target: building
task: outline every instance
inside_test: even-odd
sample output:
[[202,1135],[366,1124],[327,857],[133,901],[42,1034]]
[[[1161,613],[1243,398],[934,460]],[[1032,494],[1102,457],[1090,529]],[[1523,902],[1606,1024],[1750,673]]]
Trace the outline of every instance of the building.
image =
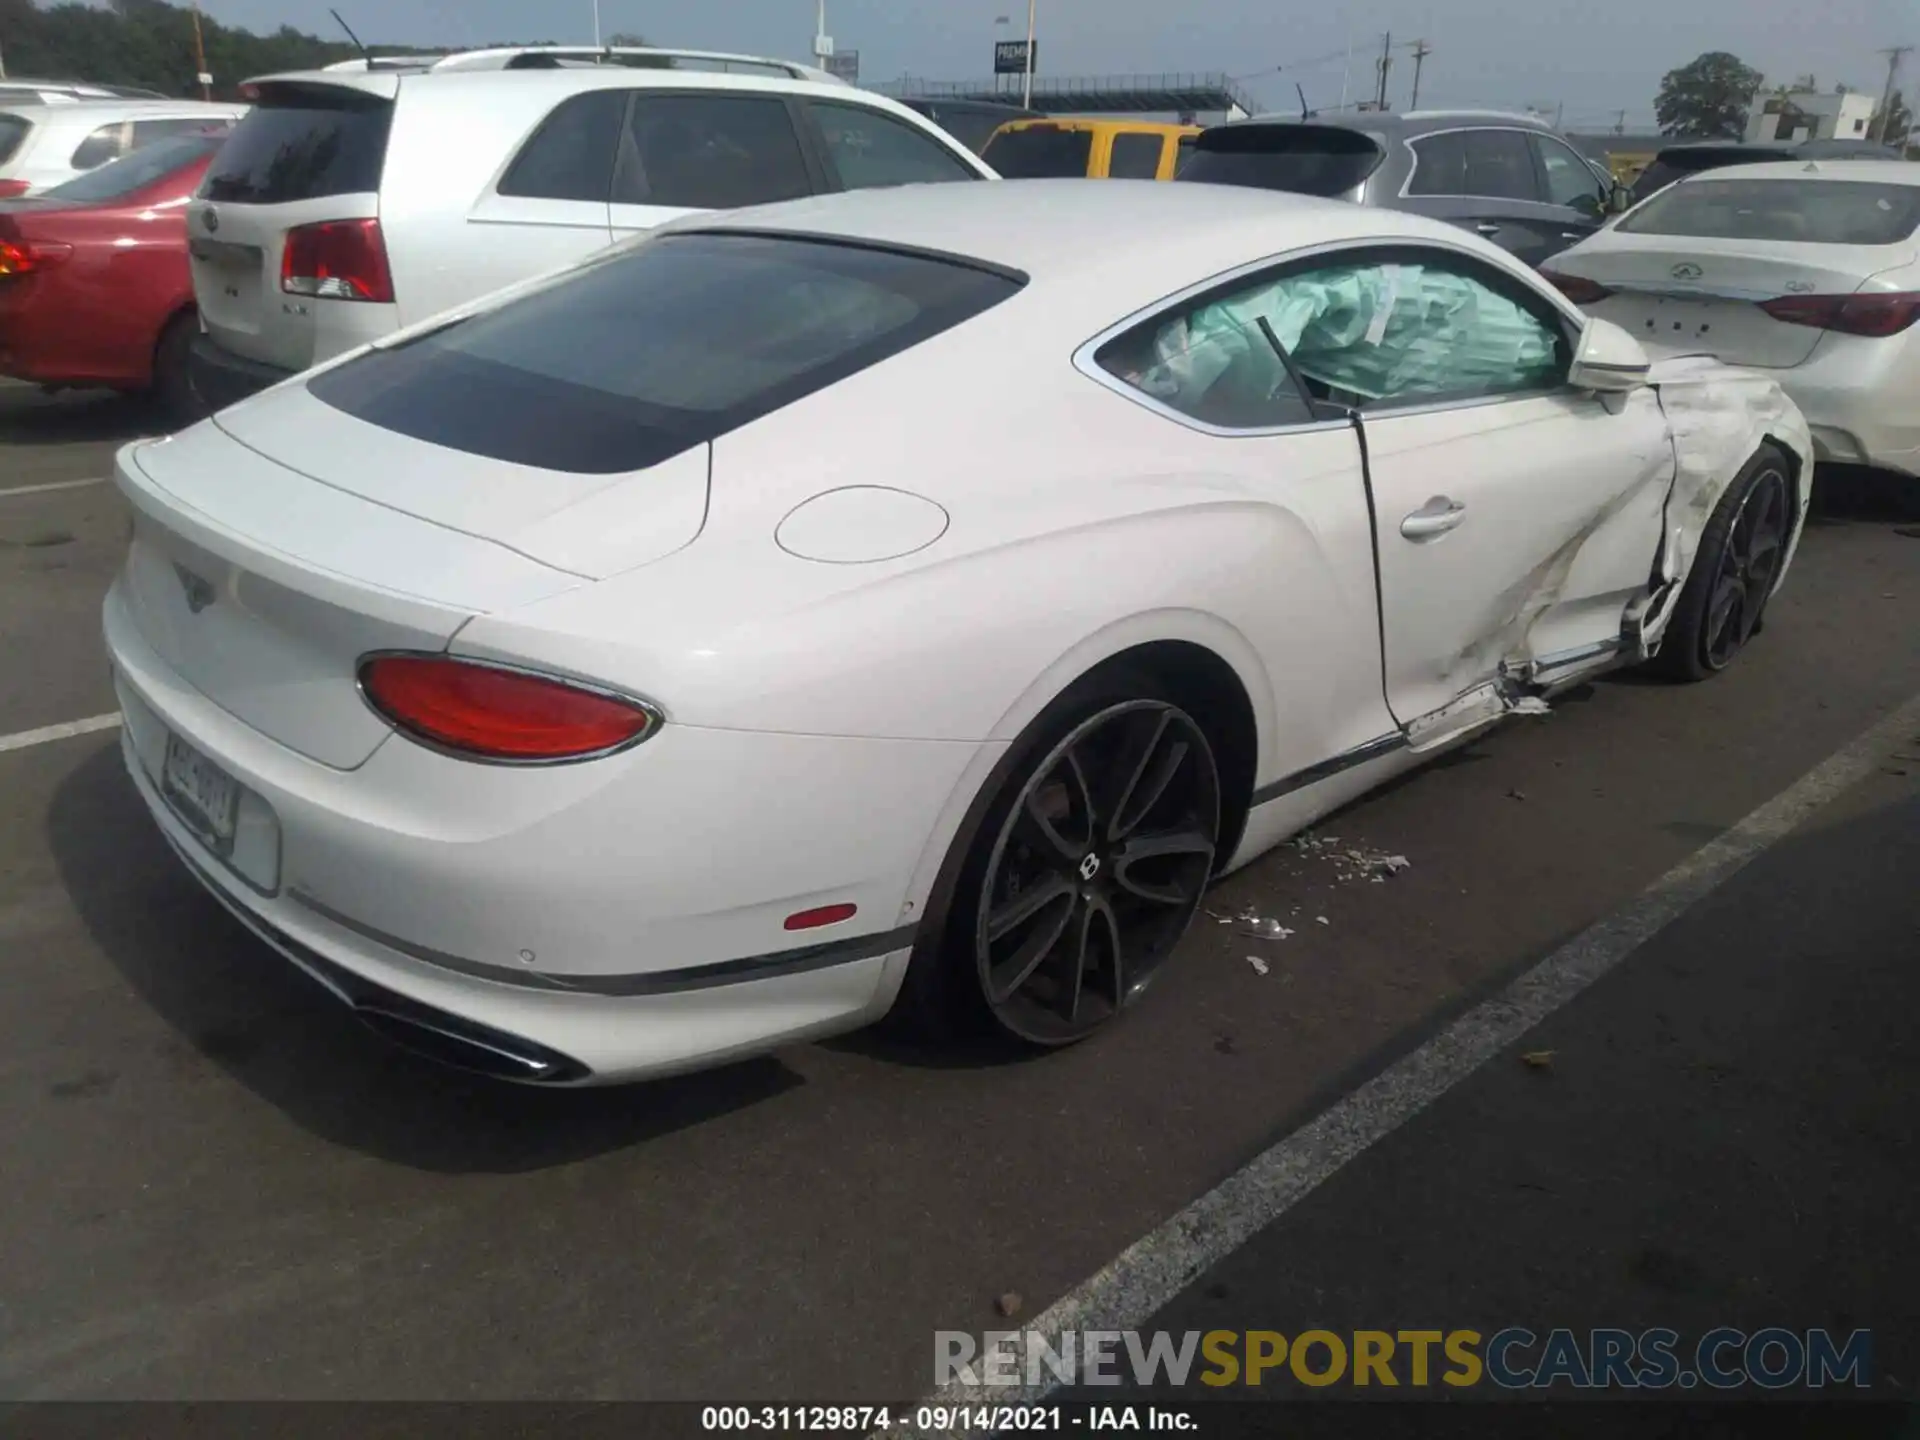
[[1750,141],[1867,140],[1877,103],[1873,95],[1846,91],[1830,93],[1796,93],[1785,96],[1770,96],[1749,111],[1744,139]]

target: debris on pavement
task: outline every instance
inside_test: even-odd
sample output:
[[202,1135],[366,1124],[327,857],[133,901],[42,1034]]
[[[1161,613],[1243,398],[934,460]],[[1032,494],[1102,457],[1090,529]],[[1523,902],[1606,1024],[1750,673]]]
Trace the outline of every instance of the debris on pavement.
[[1295,932],[1284,926],[1276,919],[1248,915],[1240,917],[1239,933],[1263,939],[1280,940],[1291,938]]
[[1524,792],[1516,788],[1517,789],[1510,789],[1507,793],[1507,798],[1519,801],[1524,801],[1528,798]]
[[1316,922],[1321,925],[1325,926],[1330,925],[1330,920],[1325,916],[1316,916]]
[[1018,1292],[1010,1291],[999,1295],[994,1302],[996,1312],[1004,1318],[1013,1318],[1021,1312],[1023,1301],[1022,1297]]
[[1557,1052],[1550,1049],[1522,1052],[1520,1058],[1524,1064],[1531,1068],[1542,1069],[1550,1067]]
[[1270,967],[1268,963],[1264,958],[1254,955],[1247,955],[1246,960],[1258,975],[1264,976],[1269,973]]

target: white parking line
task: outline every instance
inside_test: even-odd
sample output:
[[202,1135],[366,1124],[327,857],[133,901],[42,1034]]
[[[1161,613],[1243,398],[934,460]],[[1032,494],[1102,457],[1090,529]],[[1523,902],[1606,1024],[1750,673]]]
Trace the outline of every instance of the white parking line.
[[120,726],[122,716],[116,712],[39,728],[0,737],[0,753],[29,748],[41,744],[109,729]]
[[8,488],[0,488],[0,500],[12,496],[28,495],[82,488],[108,483],[110,477],[97,477],[93,478],[71,480]]
[[[1669,923],[1874,770],[1920,731],[1920,695],[1915,696],[1857,739],[1654,882],[1636,898],[1582,933],[1409,1054],[1369,1080],[1143,1238],[1023,1327],[1061,1354],[1061,1332],[1137,1330],[1204,1272],[1310,1194],[1318,1186],[1615,968]],[[993,1386],[950,1383],[921,1402],[931,1406],[1035,1404],[1060,1387],[1042,1365],[1043,1383]],[[887,1440],[920,1434],[975,1435],[967,1430],[895,1430]]]

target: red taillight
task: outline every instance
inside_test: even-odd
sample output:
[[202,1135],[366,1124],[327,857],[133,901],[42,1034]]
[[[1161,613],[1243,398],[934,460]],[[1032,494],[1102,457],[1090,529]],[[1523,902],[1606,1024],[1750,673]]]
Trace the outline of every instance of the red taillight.
[[1759,303],[1762,310],[1780,322],[1880,339],[1900,333],[1920,319],[1920,292],[1864,292],[1847,295],[1798,295],[1781,297]]
[[392,303],[395,296],[379,221],[374,219],[321,222],[295,228],[285,235],[280,285],[285,293],[331,299]]
[[29,274],[59,263],[71,254],[71,245],[59,242],[15,241],[0,240],[0,278]]
[[15,198],[25,195],[30,187],[30,182],[23,179],[0,179],[0,199]]
[[1613,290],[1587,278],[1542,269],[1542,277],[1551,283],[1576,305],[1583,305],[1595,303],[1613,294]]
[[645,738],[658,723],[654,714],[636,703],[559,680],[443,656],[421,655],[380,655],[364,659],[359,670],[361,689],[375,709],[402,730],[441,747],[477,758],[525,762],[577,760],[610,752]]

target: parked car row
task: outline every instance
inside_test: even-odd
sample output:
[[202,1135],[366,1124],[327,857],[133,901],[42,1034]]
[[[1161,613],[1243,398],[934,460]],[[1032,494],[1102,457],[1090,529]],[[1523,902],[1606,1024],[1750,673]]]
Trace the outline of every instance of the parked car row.
[[165,138],[233,125],[248,107],[190,101],[111,98],[90,98],[52,103],[0,103],[0,200],[35,195]]

